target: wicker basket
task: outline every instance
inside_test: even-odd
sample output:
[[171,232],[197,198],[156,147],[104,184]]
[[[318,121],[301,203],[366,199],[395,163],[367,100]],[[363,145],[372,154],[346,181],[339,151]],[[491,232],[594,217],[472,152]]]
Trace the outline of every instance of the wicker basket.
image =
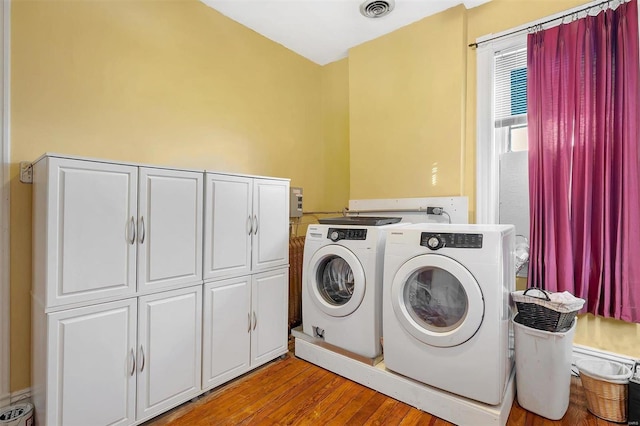
[[606,362],[602,363],[609,364],[615,364],[624,374],[613,376],[613,379],[603,378],[585,371],[585,367],[590,367],[589,363],[594,364],[594,361],[586,361],[580,360],[577,364],[587,400],[588,410],[596,416],[605,420],[620,423],[626,423],[628,414],[627,410],[628,388],[628,375],[626,371],[630,372],[630,370],[621,364]]
[[[516,304],[520,324],[533,328],[551,332],[562,332],[566,331],[572,326],[575,316],[582,307],[584,302],[571,306],[566,306],[551,301],[547,292],[541,289],[535,288],[529,288],[523,292],[521,291],[513,292],[512,297]],[[531,290],[536,290],[542,293],[542,297],[533,296],[526,294]]]

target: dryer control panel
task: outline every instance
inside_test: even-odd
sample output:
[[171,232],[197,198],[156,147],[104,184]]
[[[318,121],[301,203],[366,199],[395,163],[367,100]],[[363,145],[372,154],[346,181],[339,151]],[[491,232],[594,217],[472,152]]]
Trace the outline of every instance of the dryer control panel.
[[483,234],[451,233],[444,233],[422,232],[421,235],[420,245],[428,248],[432,250],[437,250],[444,247],[451,248],[470,248],[474,249],[478,248],[482,248],[483,240]]
[[357,229],[335,228],[328,228],[327,238],[331,239],[334,242],[341,240],[366,240],[367,230],[365,229]]

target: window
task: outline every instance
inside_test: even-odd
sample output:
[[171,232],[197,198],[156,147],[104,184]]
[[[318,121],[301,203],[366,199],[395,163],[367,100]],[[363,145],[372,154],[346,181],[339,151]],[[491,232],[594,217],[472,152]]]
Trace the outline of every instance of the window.
[[527,78],[526,66],[527,62],[526,41],[526,33],[481,44],[477,49],[477,92],[477,162],[476,223],[514,223],[518,234],[528,236],[529,231],[528,210],[528,176],[526,172],[527,142],[526,86]]
[[527,149],[527,56],[526,47],[519,43],[514,47],[494,52],[493,81],[494,122],[496,131],[494,142],[502,146],[501,152],[521,151]]
[[[477,200],[477,223],[497,223],[514,224],[517,234],[528,239],[529,234],[528,160],[527,125],[527,63],[526,34],[478,46],[478,93]],[[518,275],[526,276],[527,270],[525,266]]]

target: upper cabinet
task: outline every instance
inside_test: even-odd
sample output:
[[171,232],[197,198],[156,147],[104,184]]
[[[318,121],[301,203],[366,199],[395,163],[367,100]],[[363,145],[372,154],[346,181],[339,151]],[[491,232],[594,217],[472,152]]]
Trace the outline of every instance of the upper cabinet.
[[138,285],[141,292],[147,293],[154,290],[194,283],[202,281],[202,239],[203,217],[203,173],[161,169],[141,168],[139,173],[138,262]]
[[210,280],[238,276],[282,266],[288,264],[288,220],[289,180],[244,177],[212,173],[205,173],[204,270],[204,280]]
[[46,157],[36,163],[33,170],[34,192],[34,294],[45,306],[50,307],[116,296],[132,295],[136,293],[136,232],[138,167]]
[[202,280],[202,225],[203,173],[141,167],[103,162],[45,156],[34,165],[34,296],[48,308],[109,298],[122,297],[177,286],[195,284]]
[[261,179],[254,179],[253,186],[253,217],[254,223],[251,265],[253,271],[261,271],[288,264],[288,244],[289,235],[288,231],[289,221],[289,182],[281,180]]

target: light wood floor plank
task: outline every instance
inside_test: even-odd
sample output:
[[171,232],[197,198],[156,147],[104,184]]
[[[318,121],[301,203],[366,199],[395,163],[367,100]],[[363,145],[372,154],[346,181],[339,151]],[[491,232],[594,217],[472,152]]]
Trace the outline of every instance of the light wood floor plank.
[[304,415],[299,417],[293,424],[298,425],[303,425],[315,423],[322,421],[326,422],[333,418],[344,406],[350,403],[353,398],[363,391],[363,389],[358,389],[359,385],[347,379],[342,378],[341,385],[325,398],[317,403],[317,405],[311,409]]

